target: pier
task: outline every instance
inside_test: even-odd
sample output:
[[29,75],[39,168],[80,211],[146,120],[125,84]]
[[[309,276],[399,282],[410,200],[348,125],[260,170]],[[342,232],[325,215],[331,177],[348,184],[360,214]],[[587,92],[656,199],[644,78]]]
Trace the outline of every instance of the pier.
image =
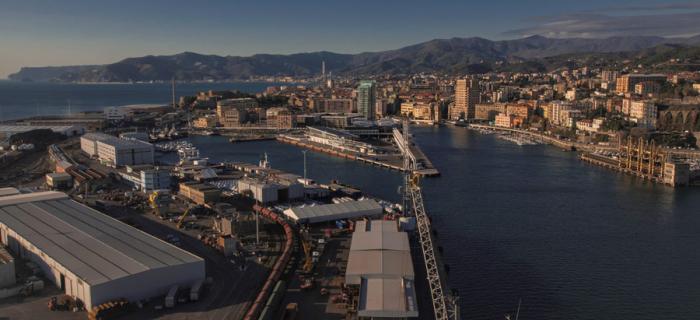
[[663,177],[646,173],[636,170],[629,169],[621,166],[618,160],[614,159],[604,156],[596,154],[585,152],[587,153],[582,153],[579,157],[582,161],[609,169],[614,170],[656,183],[663,183]]
[[[345,151],[339,150],[332,147],[287,135],[277,135],[277,141],[289,144],[334,156],[350,160],[357,161],[376,166],[388,169],[400,171],[404,171],[403,164],[403,156],[378,155],[373,158],[359,155]],[[434,177],[440,175],[439,171],[435,169],[432,163],[418,146],[413,145],[409,148],[412,159],[421,164],[421,168],[415,170],[418,175],[424,177]]]

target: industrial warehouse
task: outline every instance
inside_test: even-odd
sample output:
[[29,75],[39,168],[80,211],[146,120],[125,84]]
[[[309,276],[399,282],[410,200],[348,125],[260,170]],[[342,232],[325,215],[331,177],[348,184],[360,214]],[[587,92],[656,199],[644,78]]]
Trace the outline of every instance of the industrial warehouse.
[[418,311],[414,281],[415,275],[411,258],[409,241],[407,232],[399,232],[396,221],[368,220],[357,222],[356,228],[352,238],[345,278],[346,284],[353,289],[359,319],[394,318],[407,318],[418,317]]
[[87,133],[81,137],[80,141],[81,149],[92,157],[98,157],[102,163],[108,165],[116,167],[117,166],[149,164],[154,164],[154,148],[152,144],[135,139],[123,139],[113,136],[101,133]]
[[106,302],[122,299],[136,301],[164,295],[174,286],[189,287],[205,278],[205,263],[203,259],[178,248],[70,199],[67,195],[59,192],[42,192],[23,194],[16,192],[3,191],[4,196],[0,196],[0,234],[2,242],[18,257],[30,260],[39,266],[47,279],[53,282],[68,295],[81,300],[88,309]]
[[296,222],[301,223],[316,223],[346,219],[354,219],[364,217],[371,217],[383,214],[383,207],[373,199],[365,199],[357,201],[348,199],[348,201],[338,203],[319,205],[308,205],[301,207],[296,207],[290,208],[284,211],[285,215]]

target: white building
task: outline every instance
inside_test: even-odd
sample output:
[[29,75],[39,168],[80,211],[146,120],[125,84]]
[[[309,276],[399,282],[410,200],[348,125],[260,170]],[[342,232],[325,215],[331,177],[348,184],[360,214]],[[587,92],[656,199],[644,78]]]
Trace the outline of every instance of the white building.
[[113,166],[135,165],[144,164],[153,164],[154,160],[154,148],[152,144],[142,141],[134,139],[120,139],[110,135],[99,133],[89,133],[81,136],[81,149],[91,156],[96,156],[105,164]]
[[415,276],[407,233],[399,231],[395,221],[370,220],[358,222],[352,238],[345,278],[345,283],[349,286],[358,288],[358,295],[357,314],[360,319],[412,318],[419,317],[414,282]]
[[57,192],[40,192],[0,197],[0,241],[21,258],[30,260],[39,266],[48,280],[52,282],[67,294],[81,300],[88,309],[103,303],[121,298],[134,301],[165,295],[172,286],[188,287],[205,278],[205,263],[203,259],[70,199],[67,195]]
[[603,118],[596,118],[591,120],[585,119],[580,120],[576,121],[576,129],[593,133],[595,133],[599,131],[605,119]]
[[346,219],[377,216],[383,214],[383,209],[381,205],[374,200],[370,199],[365,199],[358,201],[348,201],[335,204],[315,205],[308,205],[301,207],[293,207],[284,211],[284,214],[291,219],[300,223],[316,223]]
[[572,88],[567,91],[565,95],[565,99],[569,101],[575,101],[579,99],[580,95],[578,90],[574,88]]
[[247,191],[251,192],[254,199],[262,203],[270,203],[278,201],[278,191],[279,187],[277,184],[267,183],[248,178],[244,178],[237,181],[237,187],[239,194]]
[[170,170],[166,168],[156,167],[149,165],[143,165],[139,166],[127,166],[126,172],[119,173],[123,178],[132,184],[134,188],[146,192],[157,190],[163,190],[170,189],[171,179]]

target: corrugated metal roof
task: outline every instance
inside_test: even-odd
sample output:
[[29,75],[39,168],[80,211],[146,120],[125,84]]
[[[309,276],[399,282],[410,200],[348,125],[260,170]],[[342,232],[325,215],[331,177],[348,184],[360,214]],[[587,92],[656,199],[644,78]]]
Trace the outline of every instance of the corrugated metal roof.
[[346,271],[346,283],[351,284],[360,284],[360,278],[381,278],[404,277],[410,279],[414,279],[414,271],[412,262],[410,252],[406,251],[376,250],[368,250],[364,251],[350,251]]
[[399,232],[398,225],[396,221],[388,220],[363,220],[356,222],[355,228],[355,232]]
[[15,195],[20,193],[18,189],[10,187],[5,187],[7,188],[0,188],[0,197],[4,196]]
[[409,251],[410,249],[409,241],[407,233],[401,232],[355,232],[352,237],[350,249],[352,251],[367,250],[384,250],[405,251]]
[[88,207],[69,199],[65,194],[57,192],[41,192],[37,193],[0,197],[0,222],[28,241],[38,249],[69,270],[88,284],[94,285],[152,269],[201,261],[202,259]]
[[363,199],[365,200],[343,202],[335,204],[317,205],[313,206],[297,207],[291,208],[284,211],[285,215],[289,216],[295,220],[307,220],[310,222],[317,222],[359,217],[366,215],[374,215],[382,213],[382,206],[374,200],[370,199]]
[[365,317],[395,318],[414,317],[418,317],[418,312],[415,293],[415,289],[413,281],[401,278],[382,279],[378,278],[372,279],[363,279],[360,290],[358,308],[358,316]]

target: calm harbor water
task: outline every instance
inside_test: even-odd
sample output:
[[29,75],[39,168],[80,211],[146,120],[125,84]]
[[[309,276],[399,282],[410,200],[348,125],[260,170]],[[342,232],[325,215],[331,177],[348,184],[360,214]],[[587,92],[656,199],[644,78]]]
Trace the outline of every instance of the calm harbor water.
[[[521,319],[620,319],[624,320],[657,319],[697,319],[700,312],[700,252],[700,189],[674,189],[648,183],[578,161],[575,154],[547,146],[519,146],[460,128],[413,128],[417,141],[442,173],[442,177],[422,180],[427,209],[432,216],[440,244],[444,249],[443,260],[451,266],[449,282],[460,290],[463,319],[503,319],[503,314],[513,311],[522,298]],[[398,202],[397,188],[401,183],[400,173],[320,154],[308,152],[308,176],[323,182],[334,179],[359,187],[372,195]],[[231,144],[223,137],[191,137],[192,141],[213,161],[242,161],[256,163],[266,151],[273,167],[298,174],[304,173],[301,149],[271,141]],[[97,89],[75,89],[80,90],[113,90],[110,105],[120,105],[169,101],[169,85],[154,90],[126,84],[118,90],[110,85],[98,85]],[[59,102],[65,95],[63,85],[47,85],[42,97],[32,97],[26,92],[24,98]],[[22,101],[22,96],[16,97],[0,84],[0,97]],[[85,105],[97,106],[103,103],[102,94],[95,94]],[[203,84],[197,90],[224,88],[227,84],[214,86]],[[15,105],[32,106],[33,102],[22,102]]]
[[[30,83],[0,80],[0,121],[11,120],[25,117],[41,115],[64,115],[70,112],[89,111],[100,111],[107,107],[134,104],[168,104],[171,100],[171,85],[167,83],[139,84],[66,84],[44,83]],[[176,96],[193,95],[200,91],[211,90],[226,90],[235,89],[247,92],[256,93],[264,90],[267,86],[274,85],[270,83],[238,82],[236,83],[190,83],[176,84]]]

